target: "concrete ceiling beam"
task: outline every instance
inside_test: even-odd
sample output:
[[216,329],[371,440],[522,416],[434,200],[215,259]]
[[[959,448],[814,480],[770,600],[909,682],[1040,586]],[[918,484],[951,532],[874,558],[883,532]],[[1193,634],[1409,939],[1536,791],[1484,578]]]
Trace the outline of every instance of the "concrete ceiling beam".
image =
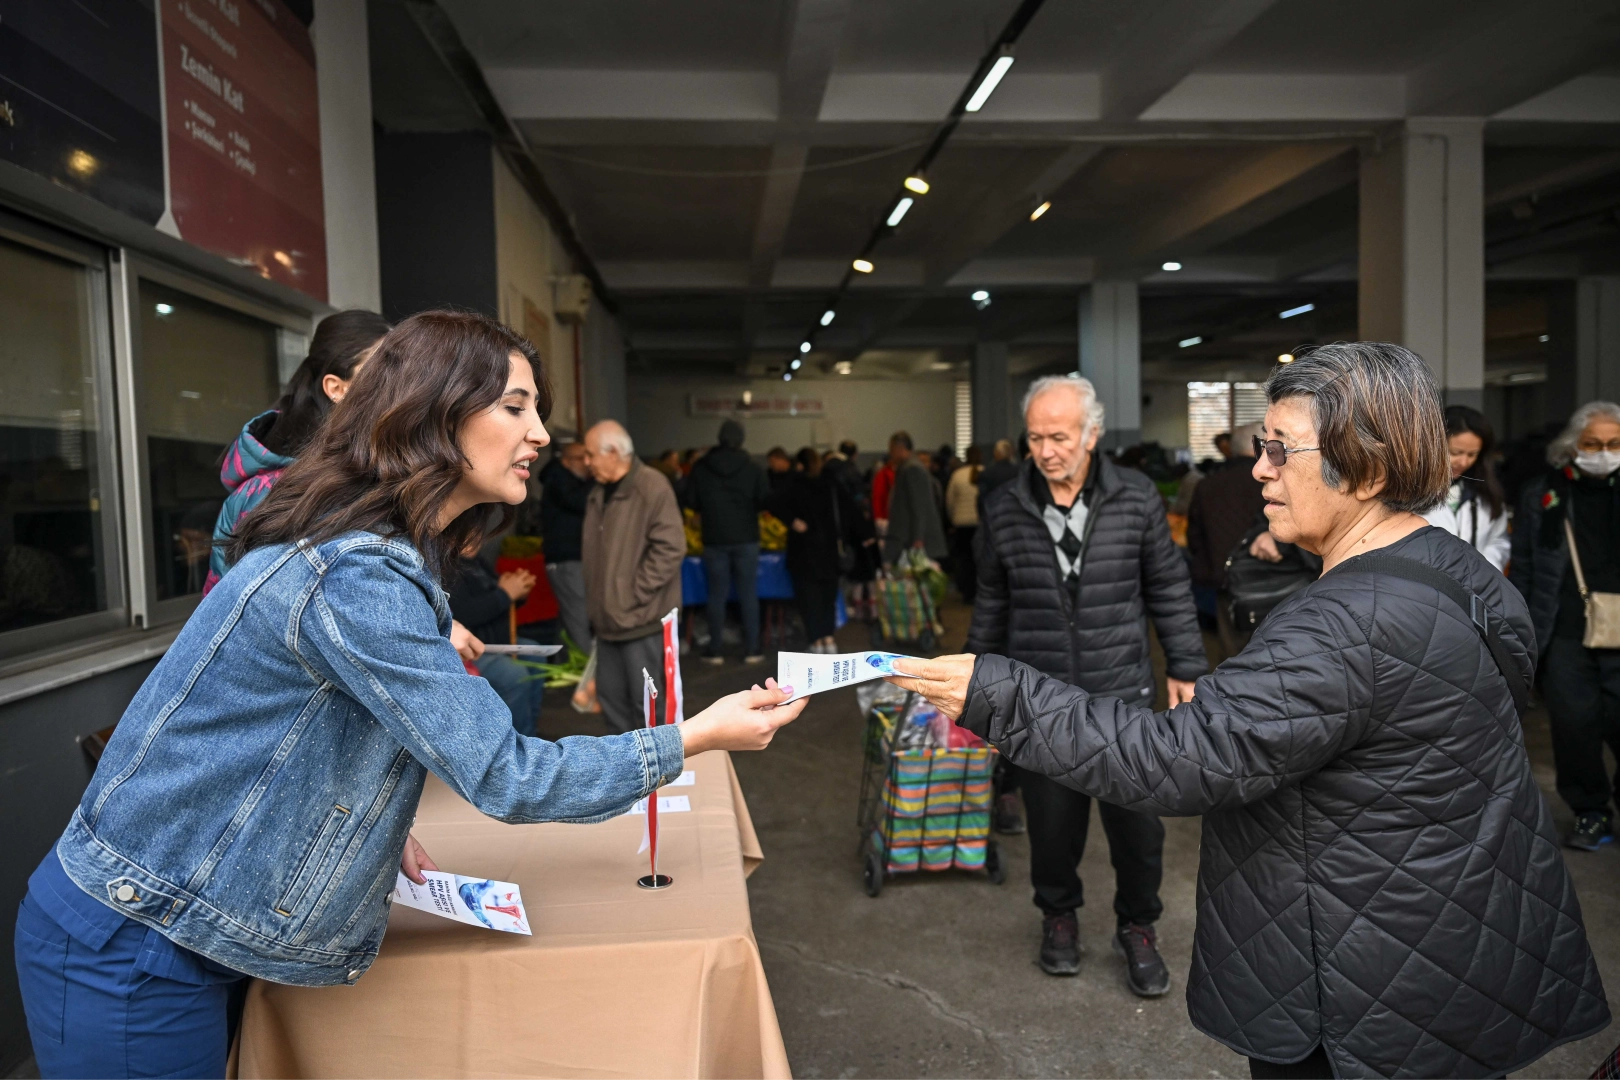
[[1277,0],[1161,0],[1156,4],[1144,6],[1142,15],[1111,50],[1107,66],[1101,73],[1099,110],[1101,120],[1134,120],[1214,55],[1268,9]]
[[1468,24],[1479,28],[1462,34],[1447,49],[1407,76],[1407,114],[1414,116],[1492,116],[1595,68],[1611,62],[1620,49],[1620,0],[1538,0],[1534,3],[1501,2],[1475,4]]

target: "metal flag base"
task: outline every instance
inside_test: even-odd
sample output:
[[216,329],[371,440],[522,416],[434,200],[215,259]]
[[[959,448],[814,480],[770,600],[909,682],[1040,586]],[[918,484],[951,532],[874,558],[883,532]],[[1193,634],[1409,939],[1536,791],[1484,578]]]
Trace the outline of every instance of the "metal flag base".
[[643,889],[658,890],[673,886],[673,878],[663,874],[656,875],[648,875],[638,878],[636,884]]

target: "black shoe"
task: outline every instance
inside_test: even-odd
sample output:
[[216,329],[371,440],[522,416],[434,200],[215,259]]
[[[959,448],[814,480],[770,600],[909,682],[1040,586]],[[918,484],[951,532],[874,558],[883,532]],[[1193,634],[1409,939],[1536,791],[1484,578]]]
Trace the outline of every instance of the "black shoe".
[[1589,851],[1597,851],[1602,845],[1613,841],[1611,814],[1604,812],[1588,812],[1578,815],[1575,827],[1566,838],[1566,847]]
[[996,832],[1005,835],[1018,835],[1025,833],[1025,824],[1021,814],[1017,796],[1012,793],[1006,793],[996,798],[993,815],[993,827]]
[[1046,914],[1043,923],[1043,937],[1039,960],[1042,970],[1051,975],[1060,976],[1072,976],[1078,973],[1080,965],[1079,929],[1075,913],[1071,911],[1060,914]]
[[1162,996],[1168,992],[1170,981],[1168,970],[1157,948],[1155,928],[1151,925],[1126,924],[1119,927],[1114,938],[1114,951],[1125,958],[1127,981],[1130,988],[1137,996],[1148,997]]

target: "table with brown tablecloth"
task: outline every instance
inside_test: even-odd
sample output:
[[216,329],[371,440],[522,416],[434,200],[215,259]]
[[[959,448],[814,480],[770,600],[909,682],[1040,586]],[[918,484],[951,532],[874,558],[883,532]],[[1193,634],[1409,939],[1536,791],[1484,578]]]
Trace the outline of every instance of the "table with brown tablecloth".
[[521,888],[533,937],[494,932],[396,906],[376,965],[352,987],[304,988],[256,981],[251,985],[235,1060],[239,1077],[399,1076],[788,1077],[787,1059],[752,928],[744,879],[763,858],[728,754],[716,751],[688,760],[696,784],[663,789],[661,795],[688,795],[692,812],[660,814],[660,871],[674,876],[674,887],[658,892],[639,889],[634,880],[647,872],[647,855],[637,854],[645,819],[632,814],[594,825],[506,825],[484,817],[430,776],[413,832],[444,871],[517,882]]

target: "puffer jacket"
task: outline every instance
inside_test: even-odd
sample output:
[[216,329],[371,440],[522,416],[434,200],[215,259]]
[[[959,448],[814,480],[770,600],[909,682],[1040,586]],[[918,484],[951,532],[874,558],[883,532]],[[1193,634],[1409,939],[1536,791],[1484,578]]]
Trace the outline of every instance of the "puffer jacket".
[[295,459],[269,450],[262,441],[270,432],[280,414],[272,408],[250,419],[223,458],[221,465],[221,481],[228,493],[216,520],[209,570],[202,591],[205,597],[224,575],[228,566],[221,543],[230,537],[239,520],[265,498],[274,484]]
[[707,452],[694,464],[686,486],[685,497],[687,505],[701,515],[701,534],[704,546],[759,543],[759,515],[771,493],[765,473],[743,449],[721,445]]
[[[1194,700],[1164,713],[1089,694],[1000,656],[978,658],[961,724],[993,741],[1010,760],[1103,800],[1162,815],[1204,815],[1193,962],[1186,991],[1191,1019],[1200,1030],[1242,1054],[1280,1063],[1299,1061],[1322,1044],[1338,1076],[1499,1076],[1523,1067],[1556,1045],[1593,1034],[1609,1022],[1609,1010],[1549,810],[1534,780],[1509,687],[1464,611],[1430,586],[1358,570],[1352,558],[1276,607],[1241,653],[1198,681]],[[1534,639],[1523,598],[1471,546],[1442,530],[1428,526],[1379,551],[1445,571],[1482,599],[1521,675],[1534,671]]]
[[1145,616],[1152,614],[1172,679],[1191,681],[1209,670],[1185,564],[1171,540],[1161,498],[1149,478],[1094,454],[1095,487],[1089,506],[1077,608],[1061,579],[1053,543],[1032,492],[1032,483],[1043,482],[1030,459],[1021,464],[1017,477],[986,495],[975,543],[979,586],[964,652],[1002,653],[1091,692],[1116,694],[1134,702],[1151,700],[1153,683]]

